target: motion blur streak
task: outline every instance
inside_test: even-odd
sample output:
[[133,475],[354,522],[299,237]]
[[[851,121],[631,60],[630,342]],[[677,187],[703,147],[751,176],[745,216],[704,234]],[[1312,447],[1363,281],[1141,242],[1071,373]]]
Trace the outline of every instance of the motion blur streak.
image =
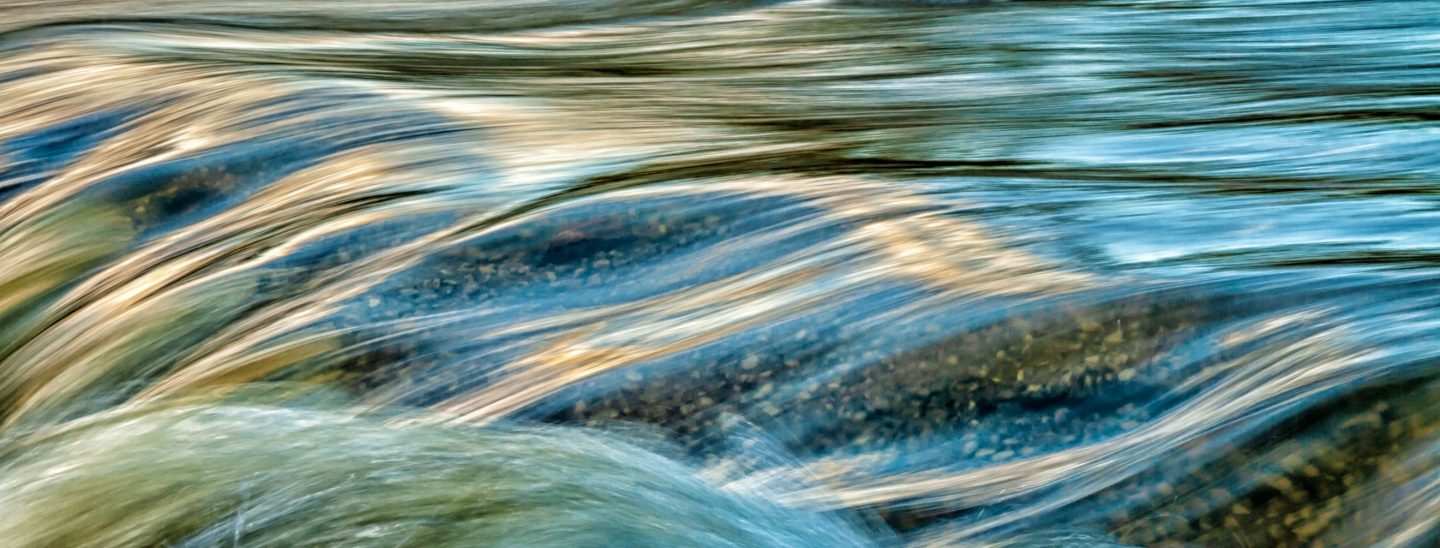
[[0,546],[592,545],[799,546],[1435,545],[1440,536],[1440,316],[1440,1],[1393,1],[545,1],[18,0],[0,9]]

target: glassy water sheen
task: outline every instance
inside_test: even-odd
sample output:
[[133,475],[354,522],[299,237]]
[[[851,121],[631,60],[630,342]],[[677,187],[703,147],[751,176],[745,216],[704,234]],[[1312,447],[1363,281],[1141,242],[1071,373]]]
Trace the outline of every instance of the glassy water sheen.
[[0,10],[0,546],[609,545],[720,546],[993,545],[1435,545],[1440,521],[1440,1],[550,1],[10,0]]

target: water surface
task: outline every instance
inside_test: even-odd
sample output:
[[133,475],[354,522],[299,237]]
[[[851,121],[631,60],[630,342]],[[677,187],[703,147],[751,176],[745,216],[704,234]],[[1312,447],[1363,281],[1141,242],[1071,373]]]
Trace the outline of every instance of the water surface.
[[588,544],[713,545],[1345,545],[1434,543],[1440,505],[1439,320],[1440,4],[1432,1],[708,2],[219,2],[93,0],[13,3],[0,8],[0,517],[0,535],[17,545]]

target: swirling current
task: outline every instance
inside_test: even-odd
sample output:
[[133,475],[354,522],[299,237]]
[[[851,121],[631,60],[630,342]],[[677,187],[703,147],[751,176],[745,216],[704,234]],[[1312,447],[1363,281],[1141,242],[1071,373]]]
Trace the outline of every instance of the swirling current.
[[0,6],[0,546],[1359,546],[1440,544],[1440,1],[1264,0],[893,1],[485,0],[12,0]]

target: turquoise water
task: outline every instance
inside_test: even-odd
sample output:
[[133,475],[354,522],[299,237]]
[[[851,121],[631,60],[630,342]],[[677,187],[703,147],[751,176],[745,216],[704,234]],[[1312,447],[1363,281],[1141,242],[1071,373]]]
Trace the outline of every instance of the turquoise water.
[[1440,314],[1436,313],[1440,249],[1440,3],[1431,1],[725,2],[340,2],[315,6],[267,1],[17,2],[0,8],[0,542],[17,546],[400,545],[1431,545],[1440,503]]

